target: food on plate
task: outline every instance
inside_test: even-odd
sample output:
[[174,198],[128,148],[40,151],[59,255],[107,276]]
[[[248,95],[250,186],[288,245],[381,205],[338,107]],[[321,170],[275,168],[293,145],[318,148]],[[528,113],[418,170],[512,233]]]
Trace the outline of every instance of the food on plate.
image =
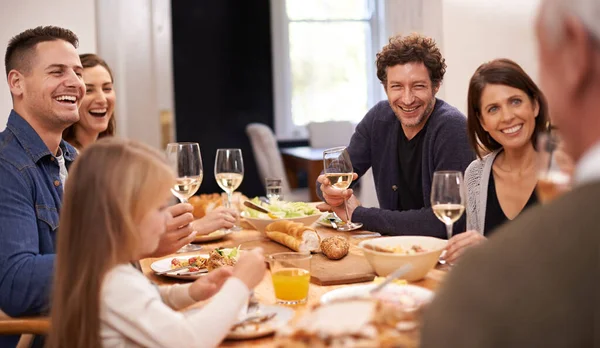
[[[193,196],[187,201],[194,207],[193,214],[196,219],[204,217],[205,215],[223,204],[223,197],[218,193],[214,193],[212,194],[204,194]],[[232,196],[232,206],[238,209],[242,209],[243,205],[243,201],[247,200],[247,197],[238,192],[234,192]]]
[[279,331],[277,343],[277,347],[304,347],[308,348],[321,347],[417,347],[419,343],[419,334],[418,330],[421,313],[421,309],[405,311],[390,303],[376,299],[345,299],[316,306],[301,318],[294,327],[288,326]]
[[332,236],[326,238],[322,240],[320,246],[321,250],[326,257],[333,260],[338,260],[344,257],[348,254],[349,250],[349,244],[345,237],[339,236]]
[[427,252],[428,250],[417,244],[413,245],[409,248],[405,248],[399,245],[391,247],[387,246],[380,246],[366,243],[368,244],[364,244],[364,248],[370,249],[375,251],[382,252],[392,253],[404,255],[412,255],[420,253]]
[[329,227],[332,227],[330,218],[333,218],[335,223],[338,227],[346,224],[346,222],[342,220],[336,215],[332,213],[331,213],[322,217],[319,221],[320,224],[325,225]]
[[272,240],[293,250],[299,252],[314,252],[318,251],[320,244],[320,237],[316,230],[301,223],[291,221],[282,220],[271,223],[267,226],[264,233]]
[[171,260],[170,267],[172,269],[184,267],[187,267],[187,272],[196,272],[206,268],[211,271],[222,266],[234,266],[239,256],[239,252],[238,248],[219,248],[212,251],[208,256],[195,256],[188,258],[174,258]]
[[171,261],[171,269],[183,267],[188,267],[188,272],[196,272],[201,269],[206,268],[207,259],[199,256],[194,256],[196,257],[191,257],[187,259],[183,259],[173,258]]
[[246,207],[244,207],[244,215],[251,218],[268,219],[272,219],[295,218],[308,216],[321,213],[309,204],[304,202],[294,202],[276,201],[270,204],[266,204],[260,201],[258,197],[256,197],[251,200],[254,204],[264,207],[271,212],[269,214],[260,212],[256,210]]
[[239,252],[238,248],[234,248],[228,249],[217,248],[210,253],[207,262],[207,267],[209,271],[211,271],[217,268],[224,266],[234,266],[236,263],[239,256]]

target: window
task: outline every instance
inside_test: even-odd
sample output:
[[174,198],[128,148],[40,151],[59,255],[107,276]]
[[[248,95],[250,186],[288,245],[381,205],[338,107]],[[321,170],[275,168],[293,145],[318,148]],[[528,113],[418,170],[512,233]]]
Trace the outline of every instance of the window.
[[380,32],[382,32],[379,17],[382,12],[377,0],[271,0],[273,43],[275,103],[275,130],[278,138],[294,138],[306,136],[305,125],[310,122],[319,122],[337,120],[349,120],[355,123],[359,122],[371,106],[384,97],[375,70],[375,55],[381,46]]

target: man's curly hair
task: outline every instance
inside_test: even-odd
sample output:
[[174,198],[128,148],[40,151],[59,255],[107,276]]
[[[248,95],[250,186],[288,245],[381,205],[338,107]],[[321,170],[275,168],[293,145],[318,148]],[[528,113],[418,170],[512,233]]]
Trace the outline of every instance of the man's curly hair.
[[400,64],[405,64],[411,62],[422,62],[427,69],[434,88],[439,87],[443,79],[446,69],[445,59],[443,57],[435,42],[432,38],[413,33],[413,34],[406,36],[397,35],[390,38],[388,43],[376,56],[377,76],[383,85],[387,86],[387,68]]

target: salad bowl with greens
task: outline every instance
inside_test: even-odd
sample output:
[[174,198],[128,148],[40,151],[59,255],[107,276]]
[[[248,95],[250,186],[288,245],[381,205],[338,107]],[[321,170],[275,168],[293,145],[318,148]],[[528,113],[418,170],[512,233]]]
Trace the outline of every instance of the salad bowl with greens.
[[260,201],[257,196],[250,201],[255,204],[265,208],[269,211],[269,213],[265,213],[246,207],[245,206],[240,215],[257,230],[261,232],[265,231],[266,226],[275,221],[286,220],[302,223],[305,225],[310,225],[317,221],[323,214],[311,204],[303,202],[294,202],[276,201],[269,204]]

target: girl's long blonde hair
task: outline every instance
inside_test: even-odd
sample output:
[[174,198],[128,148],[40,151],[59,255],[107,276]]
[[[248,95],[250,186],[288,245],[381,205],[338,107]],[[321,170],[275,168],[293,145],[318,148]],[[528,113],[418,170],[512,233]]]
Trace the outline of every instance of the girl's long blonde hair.
[[153,207],[160,203],[161,195],[157,195],[158,190],[170,188],[174,181],[174,175],[161,153],[140,142],[109,137],[100,140],[93,144],[75,161],[67,181],[57,237],[57,251],[51,312],[51,327],[47,345],[52,348],[84,347],[89,348],[101,347],[99,332],[100,328],[100,297],[103,278],[110,269],[118,264],[130,262],[138,249],[140,236],[137,226],[142,218]]

